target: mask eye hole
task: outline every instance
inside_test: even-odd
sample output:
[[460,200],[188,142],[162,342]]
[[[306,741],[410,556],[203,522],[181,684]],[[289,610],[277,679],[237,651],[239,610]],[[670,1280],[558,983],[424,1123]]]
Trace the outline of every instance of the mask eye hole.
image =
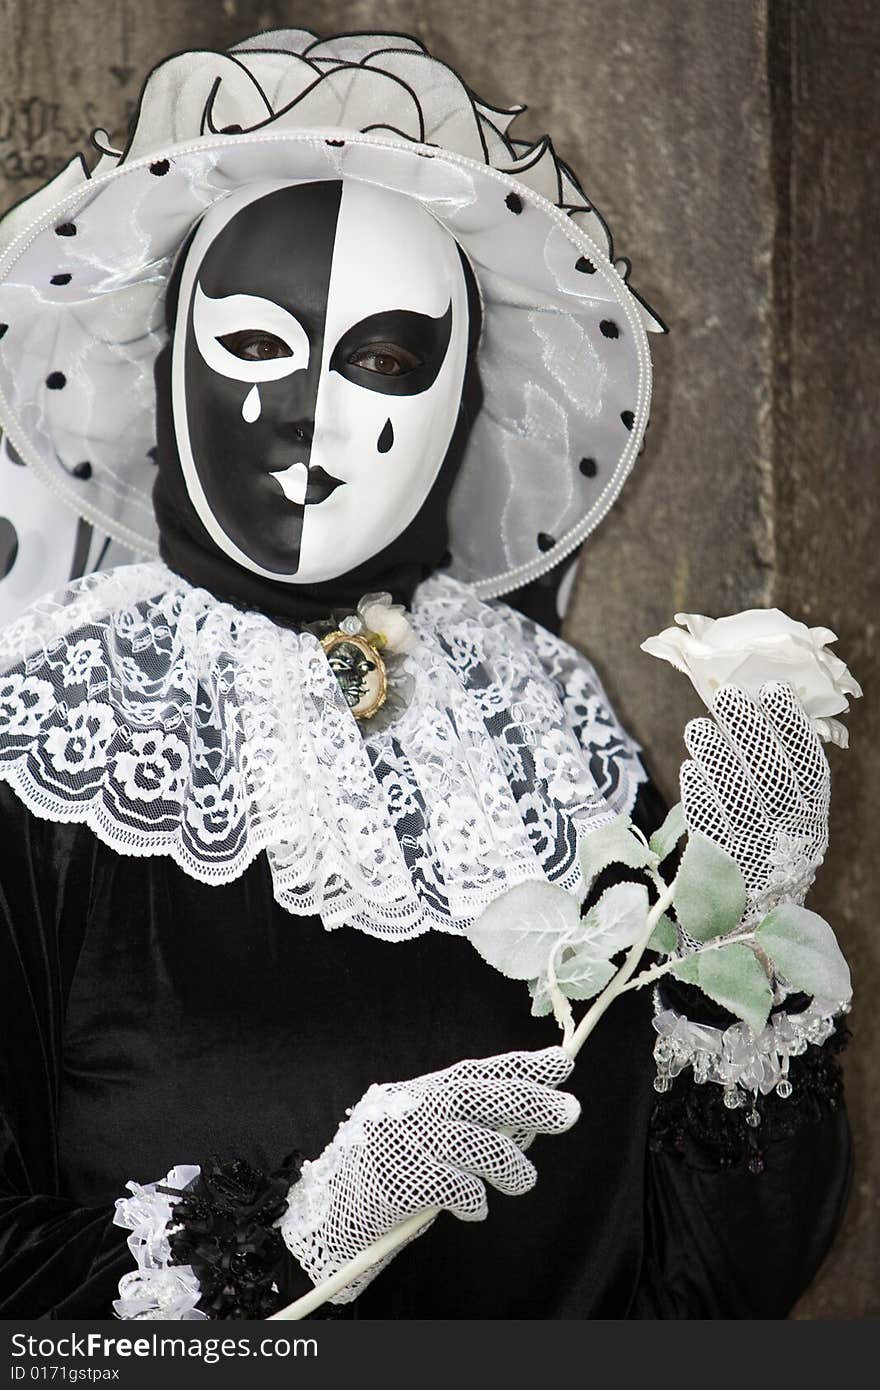
[[257,384],[281,379],[307,368],[310,356],[310,342],[303,324],[288,310],[273,301],[252,295],[232,295],[213,298],[205,294],[197,282],[192,307],[192,329],[197,349],[208,368],[226,378],[244,383]]
[[255,329],[245,329],[217,337],[217,341],[233,355],[247,362],[263,362],[292,357],[293,353],[287,343],[279,337],[266,331]]
[[405,375],[421,366],[424,359],[397,344],[385,343],[370,343],[357,349],[348,356],[346,360],[349,365],[384,376],[396,377]]

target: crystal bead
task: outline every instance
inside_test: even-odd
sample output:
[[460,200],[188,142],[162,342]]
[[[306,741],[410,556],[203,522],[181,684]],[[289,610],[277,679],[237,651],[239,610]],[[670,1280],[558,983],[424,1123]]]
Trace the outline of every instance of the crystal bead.
[[756,1176],[761,1174],[764,1170],[764,1162],[761,1155],[756,1154],[748,1161],[748,1168],[749,1172]]
[[662,1094],[668,1092],[671,1088],[672,1082],[667,1076],[657,1075],[654,1079],[653,1084],[655,1091]]
[[792,1083],[786,1078],[782,1078],[777,1084],[776,1091],[781,1098],[786,1099],[791,1096],[793,1089]]
[[746,1123],[752,1128],[757,1128],[761,1123],[761,1116],[758,1110],[755,1108],[748,1113],[746,1117]]
[[740,1097],[735,1088],[725,1090],[723,1103],[725,1107],[732,1110],[738,1108],[740,1104]]
[[351,615],[342,620],[339,626],[340,630],[348,635],[356,635],[361,632],[363,625],[361,619],[356,615]]

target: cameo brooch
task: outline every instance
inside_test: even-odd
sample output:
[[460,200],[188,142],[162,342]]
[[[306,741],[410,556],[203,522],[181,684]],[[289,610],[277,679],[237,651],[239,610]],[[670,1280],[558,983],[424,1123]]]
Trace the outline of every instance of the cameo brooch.
[[386,716],[398,712],[408,701],[412,679],[402,671],[403,657],[416,646],[417,638],[402,605],[393,603],[390,593],[366,595],[359,603],[356,613],[339,616],[308,626],[317,636],[349,709],[358,721],[372,721],[382,710]]

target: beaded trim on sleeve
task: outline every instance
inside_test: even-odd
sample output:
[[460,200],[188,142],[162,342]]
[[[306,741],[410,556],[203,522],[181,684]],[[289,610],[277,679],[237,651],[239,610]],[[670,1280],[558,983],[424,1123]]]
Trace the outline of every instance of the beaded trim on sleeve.
[[731,1110],[750,1107],[748,1118],[755,1113],[756,1098],[775,1092],[782,1100],[792,1096],[793,1086],[789,1073],[791,1059],[804,1055],[810,1046],[821,1047],[835,1031],[835,1020],[849,1011],[849,1005],[815,998],[800,1013],[774,1012],[758,1037],[746,1023],[740,1022],[723,1029],[694,1022],[672,1009],[665,1008],[655,987],[653,1026],[658,1035],[654,1048],[657,1071],[653,1087],[662,1095],[670,1090],[674,1079],[690,1066],[696,1084],[716,1083],[724,1087],[724,1106]]

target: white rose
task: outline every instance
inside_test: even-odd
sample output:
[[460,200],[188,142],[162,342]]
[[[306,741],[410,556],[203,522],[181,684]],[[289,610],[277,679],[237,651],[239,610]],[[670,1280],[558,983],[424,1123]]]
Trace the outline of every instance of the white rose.
[[393,603],[389,593],[367,595],[358,604],[358,615],[366,629],[375,633],[383,639],[384,643],[391,652],[402,654],[411,651],[417,643],[417,637],[406,615],[406,611],[402,605]]
[[723,683],[733,684],[754,697],[765,682],[776,679],[793,687],[820,738],[846,748],[849,734],[844,725],[832,717],[849,709],[848,695],[859,697],[863,692],[843,662],[825,648],[837,638],[828,628],[809,628],[777,609],[752,609],[718,620],[695,614],[675,614],[675,621],[683,627],[671,627],[640,644],[645,652],[670,662],[674,667],[688,675],[703,701],[710,709],[715,692]]

